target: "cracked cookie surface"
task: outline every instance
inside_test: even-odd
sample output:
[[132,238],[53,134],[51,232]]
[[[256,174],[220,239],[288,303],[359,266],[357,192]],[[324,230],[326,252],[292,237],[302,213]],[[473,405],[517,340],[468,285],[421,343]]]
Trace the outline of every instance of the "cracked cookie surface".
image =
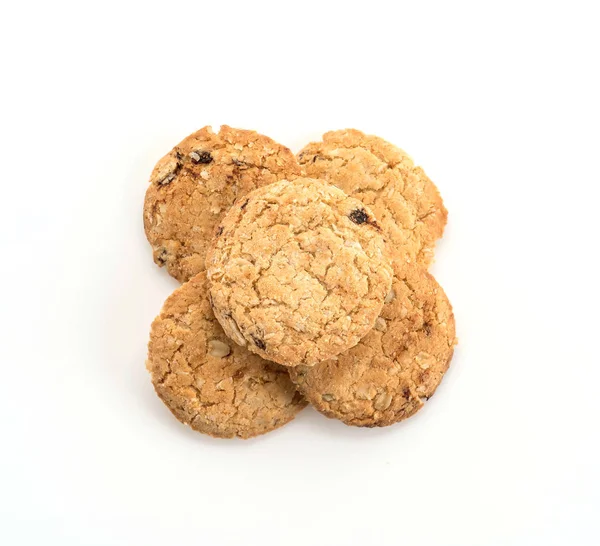
[[325,132],[322,141],[308,144],[297,156],[304,175],[325,180],[339,187],[349,195],[359,199],[373,211],[390,244],[394,259],[401,261],[427,265],[431,263],[436,240],[442,236],[447,219],[447,213],[437,188],[420,167],[416,167],[408,154],[379,137],[368,135],[354,129]]
[[217,134],[208,126],[188,136],[159,161],[152,172],[145,198],[144,211],[144,225],[147,238],[152,246],[154,261],[160,266],[165,265],[170,275],[183,282],[205,269],[205,254],[215,227],[232,204],[250,191],[284,178],[292,178],[299,175],[300,169],[294,156],[290,150],[267,137],[252,131],[232,128],[224,125]]
[[287,366],[311,365],[336,355],[355,345],[372,327],[380,312],[391,285],[392,272],[384,239],[371,211],[362,203],[335,187],[317,180],[299,178],[291,182],[283,181],[255,190],[231,208],[216,231],[215,238],[207,256],[207,269],[214,312],[227,334],[236,342],[265,358]]
[[289,370],[292,379],[311,404],[324,415],[338,419],[349,425],[370,427],[391,425],[416,413],[433,394],[448,369],[455,345],[455,323],[451,305],[442,289],[432,276],[419,266],[408,267],[395,263],[394,268],[394,281],[382,312],[373,330],[354,347],[342,355],[311,367],[300,366]]
[[176,290],[166,301],[160,314],[152,324],[147,365],[157,394],[178,420],[203,433],[222,438],[248,438],[269,432],[289,422],[306,404],[291,381],[285,368],[265,360],[230,341],[213,315],[209,300],[206,274],[202,272]]

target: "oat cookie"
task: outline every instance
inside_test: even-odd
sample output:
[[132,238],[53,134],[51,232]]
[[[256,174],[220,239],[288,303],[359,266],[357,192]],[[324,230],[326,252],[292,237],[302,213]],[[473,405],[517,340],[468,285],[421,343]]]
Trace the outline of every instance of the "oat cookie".
[[349,425],[370,427],[391,425],[415,414],[434,393],[449,365],[455,343],[455,323],[451,305],[442,289],[431,275],[419,266],[406,267],[395,263],[393,285],[375,328],[354,347],[345,353],[313,367],[300,366],[289,370],[291,377],[310,403],[326,416],[338,419]]
[[299,167],[291,151],[267,137],[251,131],[222,126],[217,134],[209,127],[205,127],[186,138],[158,162],[152,173],[145,199],[144,212],[144,225],[147,238],[153,248],[154,261],[160,266],[165,265],[172,276],[183,282],[204,269],[206,249],[215,227],[232,204],[251,190],[285,178],[292,178],[299,175]]
[[255,190],[231,208],[217,230],[215,240],[207,255],[207,268],[215,314],[226,332],[233,340],[266,358],[287,366],[311,365],[336,355],[355,345],[372,327],[379,314],[391,284],[392,274],[383,237],[371,211],[358,200],[350,198],[341,190],[317,180],[299,178],[292,182],[283,181]]
[[268,432],[289,422],[306,404],[290,380],[286,369],[263,359],[230,341],[213,315],[209,302],[206,275],[203,271],[176,290],[166,301],[160,314],[152,324],[147,364],[156,392],[177,419],[196,430],[216,437],[227,438],[235,437],[248,438]]
[[373,211],[389,242],[395,259],[427,265],[431,263],[436,240],[442,236],[447,219],[447,213],[437,188],[420,167],[416,167],[407,153],[378,137],[369,135],[353,129],[325,132],[322,141],[308,144],[297,156],[305,176],[323,179],[339,187],[349,195],[359,199]]

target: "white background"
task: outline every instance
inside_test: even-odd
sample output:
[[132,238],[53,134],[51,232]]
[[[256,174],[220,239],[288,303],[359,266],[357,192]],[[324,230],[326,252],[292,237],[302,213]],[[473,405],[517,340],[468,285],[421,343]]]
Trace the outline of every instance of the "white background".
[[[284,2],[196,2],[3,2],[0,11],[1,296],[0,469],[0,543],[7,546],[138,545],[457,545],[599,545],[600,475],[599,423],[600,403],[598,224],[600,122],[598,2]],[[148,178],[155,161],[183,137],[206,124],[225,124],[262,131],[297,151],[327,130],[352,126],[382,136],[407,150],[439,186],[451,215],[432,270],[454,303],[460,342],[450,371],[434,397],[414,419],[383,430],[354,429],[326,419],[309,408],[285,428],[249,442],[214,440],[180,426],[154,394],[144,365],[149,324],[177,283],[154,265],[143,233],[141,209]]]

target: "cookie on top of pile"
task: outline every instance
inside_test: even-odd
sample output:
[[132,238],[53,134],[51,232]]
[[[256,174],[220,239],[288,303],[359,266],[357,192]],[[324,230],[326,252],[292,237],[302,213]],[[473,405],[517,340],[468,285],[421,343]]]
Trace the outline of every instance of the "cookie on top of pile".
[[325,133],[321,142],[310,143],[295,157],[288,148],[259,133],[222,126],[217,134],[208,126],[187,137],[158,162],[151,176],[144,207],[144,225],[156,262],[184,284],[168,298],[151,328],[147,365],[157,394],[177,419],[198,431],[220,438],[248,438],[268,432],[292,420],[308,403],[323,414],[355,427],[387,426],[415,414],[434,393],[449,366],[456,340],[453,310],[443,290],[426,269],[433,259],[434,242],[442,236],[448,215],[436,186],[405,152],[378,137],[352,129]]

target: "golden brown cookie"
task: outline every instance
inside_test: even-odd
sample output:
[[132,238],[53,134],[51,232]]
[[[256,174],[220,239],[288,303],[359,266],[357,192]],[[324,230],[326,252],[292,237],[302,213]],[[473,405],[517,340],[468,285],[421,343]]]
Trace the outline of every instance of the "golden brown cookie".
[[227,334],[237,343],[266,358],[287,366],[311,365],[336,355],[355,345],[373,327],[391,285],[392,273],[388,260],[384,239],[371,211],[359,201],[349,197],[341,190],[317,180],[299,178],[292,182],[283,181],[255,190],[233,206],[223,220],[207,256],[207,270],[215,314]]
[[329,417],[338,419],[349,425],[370,427],[391,425],[416,413],[433,394],[449,366],[455,343],[455,324],[452,308],[444,292],[432,276],[419,266],[408,267],[395,263],[393,285],[375,328],[354,347],[338,357],[311,367],[299,366],[290,370],[290,376],[310,403],[319,411]]
[[420,167],[415,167],[413,161],[405,152],[382,139],[353,129],[325,132],[322,141],[308,144],[297,156],[305,176],[323,179],[339,187],[349,195],[359,199],[373,211],[390,244],[394,259],[401,261],[427,265],[431,263],[436,240],[442,236],[447,219],[447,213],[437,188]]
[[284,368],[265,360],[230,341],[213,315],[209,302],[206,275],[202,272],[176,290],[166,301],[160,314],[152,324],[147,365],[157,394],[179,421],[200,432],[223,438],[248,438],[269,432],[291,421],[307,404],[296,390]]
[[150,185],[146,193],[144,209],[144,223],[146,235],[153,248],[154,261],[160,266],[165,265],[170,275],[183,282],[204,269],[206,249],[215,227],[232,204],[251,190],[285,178],[293,178],[299,175],[300,169],[291,151],[267,137],[251,131],[222,126],[217,134],[208,126],[187,137],[157,163],[150,178]]

